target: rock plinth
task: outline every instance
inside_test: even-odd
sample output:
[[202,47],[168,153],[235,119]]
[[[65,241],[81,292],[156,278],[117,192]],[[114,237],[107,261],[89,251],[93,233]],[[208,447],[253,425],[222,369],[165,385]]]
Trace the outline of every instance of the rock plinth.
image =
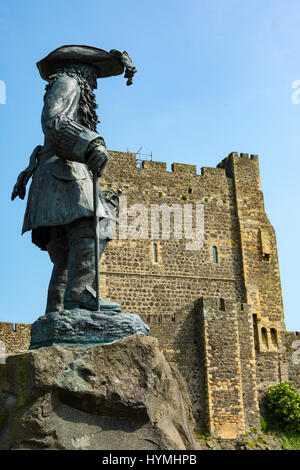
[[159,348],[158,341],[152,337],[140,335],[134,335],[121,340],[98,346],[77,347],[73,346],[54,346],[44,347],[15,355],[7,356],[6,364],[0,365],[0,449],[33,449],[138,450],[151,450],[164,449],[175,450],[198,449],[194,436],[194,424],[191,405],[185,384],[177,369],[168,363]]
[[77,308],[70,310],[63,310],[56,312],[48,313],[38,318],[33,324],[31,330],[31,336],[30,349],[35,349],[40,347],[56,345],[76,345],[74,346],[104,344],[136,334],[144,335],[148,335],[149,328],[137,314],[127,314],[116,311],[105,311],[95,312]]

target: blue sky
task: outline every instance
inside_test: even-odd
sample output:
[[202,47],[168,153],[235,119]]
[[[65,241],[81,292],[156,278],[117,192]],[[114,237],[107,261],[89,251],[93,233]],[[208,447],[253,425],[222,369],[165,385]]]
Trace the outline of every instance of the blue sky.
[[142,145],[145,153],[153,152],[153,160],[197,164],[198,172],[202,166],[214,166],[232,151],[259,154],[262,186],[267,214],[276,230],[286,323],[288,330],[299,330],[298,303],[300,252],[298,248],[299,232],[299,204],[300,106],[292,103],[292,83],[300,78],[300,0],[154,0],[150,2],[143,0],[53,0],[49,2],[34,0],[15,0],[0,3],[0,38],[1,42],[0,79],[6,83],[6,104],[0,104],[0,142],[2,166],[2,179],[0,187],[2,224],[0,277],[1,287],[0,321],[32,322],[44,312],[47,289],[51,271],[48,255],[32,245],[29,234],[20,235],[25,205],[19,198],[11,204],[10,195],[18,173],[26,167],[32,149],[43,141],[40,118],[45,83],[39,76],[35,63],[54,49],[64,44],[89,44],[108,50],[114,48],[128,51],[138,69],[133,87],[126,87],[123,77],[100,80],[97,93],[100,121],[99,132],[104,136],[108,149],[137,151]]

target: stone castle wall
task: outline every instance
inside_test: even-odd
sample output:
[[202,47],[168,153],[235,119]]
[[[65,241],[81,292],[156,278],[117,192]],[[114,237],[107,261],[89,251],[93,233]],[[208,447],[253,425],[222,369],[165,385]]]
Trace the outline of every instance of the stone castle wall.
[[286,351],[286,360],[289,364],[288,371],[288,380],[292,382],[297,387],[300,389],[300,332],[285,332],[283,340],[285,341]]
[[14,325],[13,323],[0,322],[0,341],[4,342],[5,348],[5,353],[9,354],[28,350],[30,342],[30,338],[31,324],[22,324],[18,323]]
[[237,304],[229,299],[223,302],[216,298],[202,298],[198,304],[200,333],[204,351],[205,369],[205,398],[207,414],[206,423],[212,436],[227,438],[233,438],[250,428],[259,426],[259,413],[257,387],[257,380],[255,366],[255,355],[253,331],[253,321],[250,307],[245,304]]
[[[258,424],[260,398],[267,386],[289,379],[299,384],[299,365],[291,365],[292,349],[292,338],[285,330],[275,232],[265,212],[257,156],[232,153],[215,168],[202,167],[200,175],[196,171],[196,166],[174,163],[170,172],[163,162],[144,161],[142,167],[137,167],[135,154],[110,151],[111,157],[100,183],[103,190],[122,189],[123,207],[127,204],[127,230],[117,234],[117,238],[109,243],[102,258],[100,269],[101,295],[105,298],[121,303],[124,313],[138,313],[151,328],[150,334],[158,338],[162,349],[170,361],[176,364],[186,382],[198,428],[206,428],[215,436],[230,437]],[[197,250],[187,250],[187,243],[195,242],[200,233],[195,232],[193,240],[179,237],[180,229],[174,230],[174,224],[179,212],[183,216],[188,206],[192,208],[193,230],[197,229],[197,205],[204,210],[204,246]],[[6,338],[9,350],[27,349],[29,342],[29,326],[24,326],[24,335],[15,332],[13,328],[0,326],[0,338]],[[159,211],[164,206],[170,209],[170,233],[163,236]]]
[[[137,168],[135,155],[112,152],[112,156],[101,184],[103,188],[122,189],[123,195],[127,197],[128,208],[135,204],[144,204],[148,210],[148,238],[134,240],[130,238],[122,240],[118,239],[109,244],[101,262],[101,279],[103,295],[115,301],[121,301],[127,312],[134,311],[140,314],[172,314],[204,295],[214,295],[226,298],[232,298],[242,302],[244,298],[244,286],[240,274],[242,267],[241,263],[239,229],[234,200],[234,190],[231,178],[226,177],[225,169],[211,168],[202,168],[202,175],[196,175],[196,166],[174,164],[171,172],[166,172],[166,163],[145,161],[143,168]],[[204,205],[205,242],[203,248],[195,251],[186,249],[187,239],[176,239],[173,231],[172,216],[170,239],[162,239],[161,233],[158,239],[151,239],[151,207],[178,204],[184,211],[184,205],[192,205],[195,212],[196,203]],[[215,245],[218,251],[218,263],[214,264],[212,250]],[[158,250],[158,261],[154,261],[152,248],[155,242]],[[135,218],[128,216],[129,225]]]
[[202,354],[196,305],[193,302],[176,311],[175,315],[157,315],[155,314],[141,315],[143,319],[150,327],[150,335],[159,339],[160,346],[166,357],[169,361],[176,365],[180,373],[185,379],[192,404],[194,416],[198,424],[203,424],[206,422],[205,409],[203,402],[205,394],[204,369],[204,359]]

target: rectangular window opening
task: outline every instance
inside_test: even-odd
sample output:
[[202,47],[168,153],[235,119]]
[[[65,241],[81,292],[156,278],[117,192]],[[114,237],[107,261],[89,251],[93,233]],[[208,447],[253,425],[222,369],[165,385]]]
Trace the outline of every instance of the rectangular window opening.
[[216,246],[213,246],[212,248],[212,252],[213,262],[214,264],[218,264],[218,251]]
[[158,248],[157,243],[153,243],[153,261],[156,263],[158,263]]

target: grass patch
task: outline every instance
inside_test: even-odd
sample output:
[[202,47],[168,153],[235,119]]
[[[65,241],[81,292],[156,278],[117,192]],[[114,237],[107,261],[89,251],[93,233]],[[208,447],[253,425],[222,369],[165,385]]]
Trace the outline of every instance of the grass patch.
[[270,432],[269,425],[261,415],[260,420],[261,431],[263,434],[267,434],[269,430]]
[[282,443],[283,449],[288,450],[300,450],[300,432],[295,432],[283,431],[281,434],[282,439]]
[[283,429],[282,427],[278,426],[278,422],[274,421],[266,422],[263,417],[260,417],[261,431],[264,434],[269,434],[274,435],[281,440],[282,444],[282,448],[285,450],[300,450],[300,432],[293,430]]

